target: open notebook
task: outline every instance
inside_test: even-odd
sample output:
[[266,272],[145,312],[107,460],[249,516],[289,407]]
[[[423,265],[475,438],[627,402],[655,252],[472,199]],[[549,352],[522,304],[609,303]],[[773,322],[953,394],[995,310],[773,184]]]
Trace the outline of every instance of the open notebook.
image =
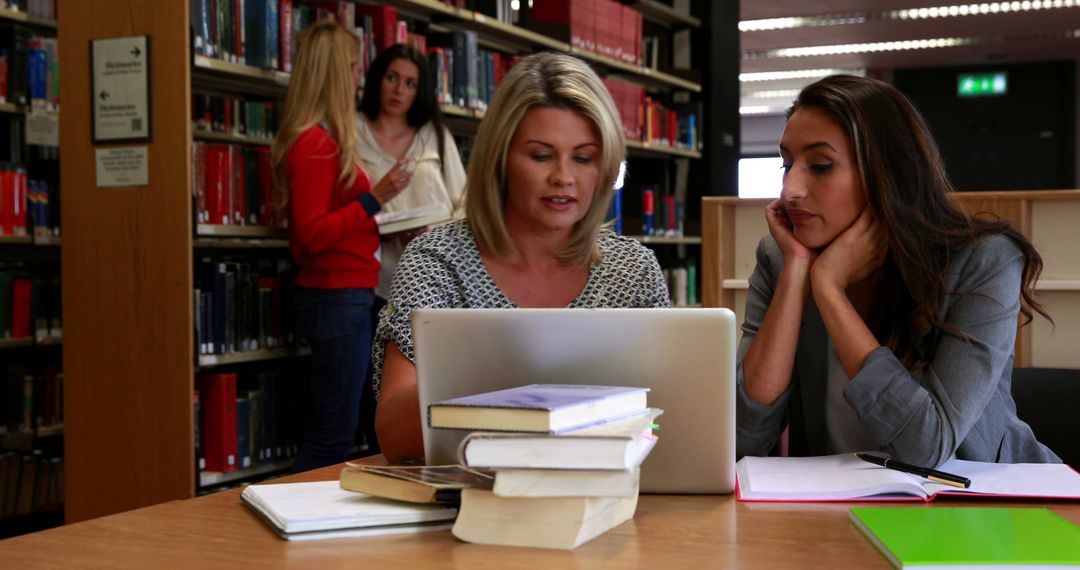
[[456,509],[438,505],[422,505],[399,502],[341,489],[338,481],[249,485],[241,494],[241,500],[283,538],[294,541],[418,532],[428,530],[445,530],[450,528],[457,513]]
[[934,482],[918,476],[878,466],[859,459],[853,453],[815,457],[745,457],[736,464],[738,499],[744,501],[826,501],[931,500],[940,493],[955,496],[998,496],[1066,499],[1080,499],[1080,474],[1064,464],[1004,464],[976,462],[952,459],[940,466],[938,470],[967,477],[971,480],[971,487],[964,489]]

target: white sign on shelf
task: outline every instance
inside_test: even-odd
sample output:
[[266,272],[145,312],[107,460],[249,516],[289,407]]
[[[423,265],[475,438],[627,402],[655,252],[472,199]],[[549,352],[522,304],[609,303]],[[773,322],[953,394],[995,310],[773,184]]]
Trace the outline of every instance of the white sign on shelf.
[[132,147],[119,147],[99,148],[95,149],[96,161],[96,184],[98,188],[114,187],[148,186],[148,146],[134,146]]
[[31,145],[52,146],[59,146],[59,114],[54,112],[42,112],[32,111],[26,115],[25,125],[26,143]]
[[97,39],[92,42],[92,63],[93,143],[107,142],[149,140],[151,136],[149,88],[150,83],[149,36],[132,36],[119,38]]

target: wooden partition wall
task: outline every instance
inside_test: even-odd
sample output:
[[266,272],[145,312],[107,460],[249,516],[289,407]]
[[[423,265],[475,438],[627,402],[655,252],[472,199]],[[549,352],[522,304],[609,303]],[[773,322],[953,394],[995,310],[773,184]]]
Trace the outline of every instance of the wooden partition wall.
[[[1055,323],[1037,315],[1031,324],[1020,329],[1017,340],[1016,366],[1080,368],[1080,351],[1076,340],[1080,338],[1080,248],[1076,245],[1080,240],[1080,190],[1050,190],[1046,191],[975,192],[955,193],[955,197],[968,213],[990,213],[1010,221],[1037,246],[1044,260],[1044,270],[1036,288],[1038,299],[1049,311]],[[771,200],[724,197],[705,197],[703,201],[702,223],[703,227],[702,296],[705,307],[727,307],[736,312],[741,324],[749,278],[755,266],[755,252],[759,240],[768,233],[763,210]]]
[[[192,408],[193,342],[191,326],[192,286],[189,50],[187,2],[151,0],[64,1],[59,12],[59,40],[66,56],[60,59],[62,113],[60,135],[63,234],[62,261],[64,322],[65,424],[65,518],[73,522],[195,494]],[[95,149],[118,145],[95,145],[92,141],[90,43],[92,39],[143,35],[150,36],[150,93],[152,142],[138,144],[148,147],[148,186],[98,189],[95,182]]]

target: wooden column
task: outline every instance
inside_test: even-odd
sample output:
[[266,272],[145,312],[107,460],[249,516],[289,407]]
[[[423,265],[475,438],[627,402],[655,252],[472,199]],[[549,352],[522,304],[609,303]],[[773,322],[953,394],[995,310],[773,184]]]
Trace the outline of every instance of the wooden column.
[[[65,506],[68,523],[175,499],[190,497],[194,493],[192,388],[193,368],[189,41],[187,2],[151,0],[61,0],[58,38],[66,56],[60,60],[61,90],[62,269],[64,320],[65,424]],[[148,147],[149,185],[130,188],[98,188],[95,183],[95,149],[109,146],[92,144],[90,45],[92,39],[142,35],[150,37],[152,142],[138,144]]]

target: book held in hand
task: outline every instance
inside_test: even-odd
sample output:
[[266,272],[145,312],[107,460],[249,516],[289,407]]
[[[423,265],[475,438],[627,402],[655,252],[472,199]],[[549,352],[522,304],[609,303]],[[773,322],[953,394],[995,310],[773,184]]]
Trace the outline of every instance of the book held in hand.
[[487,490],[465,489],[462,493],[460,514],[452,529],[453,535],[463,541],[481,544],[562,549],[572,549],[631,519],[636,509],[638,495],[628,498],[589,497],[534,498],[500,497]]
[[1063,567],[1080,565],[1080,528],[1046,508],[975,508],[940,507],[928,508],[877,508],[861,507],[851,509],[849,520],[890,563],[894,568],[934,569]]
[[557,434],[482,432],[472,433],[463,440],[459,452],[461,462],[467,466],[488,469],[571,469],[594,470],[629,470],[637,468],[656,444],[657,438],[652,432],[655,419],[662,414],[662,410],[651,408],[642,414]]
[[437,466],[381,466],[347,463],[340,476],[340,484],[343,489],[385,498],[415,503],[440,503],[456,505],[460,500],[460,493],[463,488],[475,487],[491,489],[494,480],[491,475],[472,470],[459,465]]
[[413,230],[443,223],[451,220],[452,215],[449,207],[444,204],[431,204],[408,209],[391,212],[383,212],[375,215],[375,220],[381,235],[387,235],[409,230]]
[[972,485],[965,489],[941,483],[903,472],[878,466],[859,459],[853,453],[817,457],[744,457],[736,464],[738,499],[745,501],[929,501],[938,495],[961,496],[993,496],[1059,499],[1080,499],[1080,475],[1065,464],[998,464],[952,459],[936,468],[941,471],[969,478]]
[[648,388],[583,385],[534,384],[437,402],[428,407],[428,421],[432,428],[549,433],[557,433],[630,416],[645,413]]
[[294,541],[346,537],[370,536],[449,529],[457,513],[457,509],[440,505],[418,505],[399,502],[341,489],[338,481],[249,485],[241,494],[242,501],[270,526],[282,538]]

